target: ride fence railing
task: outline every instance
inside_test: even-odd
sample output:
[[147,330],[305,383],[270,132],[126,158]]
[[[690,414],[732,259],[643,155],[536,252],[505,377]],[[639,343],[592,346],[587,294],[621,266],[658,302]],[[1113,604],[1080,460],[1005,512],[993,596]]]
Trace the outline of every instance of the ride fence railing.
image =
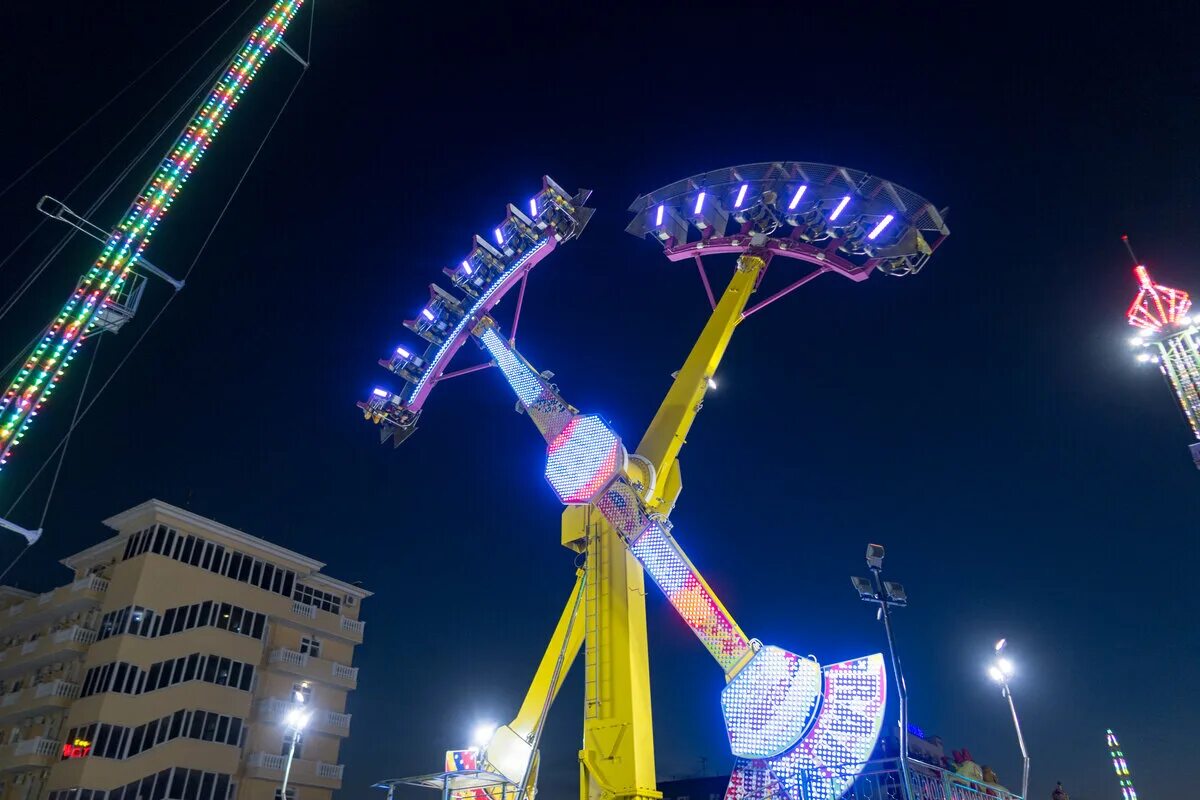
[[818,781],[806,775],[802,779],[803,800],[1023,800],[1020,796],[1003,788],[972,779],[911,758],[908,762],[911,787],[906,791],[898,757],[830,768],[835,775],[855,776],[849,788],[839,796],[826,796],[828,781]]

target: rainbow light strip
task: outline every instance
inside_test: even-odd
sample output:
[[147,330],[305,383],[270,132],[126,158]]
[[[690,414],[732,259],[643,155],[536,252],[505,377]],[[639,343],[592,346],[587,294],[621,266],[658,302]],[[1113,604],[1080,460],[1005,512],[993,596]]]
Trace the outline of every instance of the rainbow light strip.
[[264,18],[260,21],[227,68],[109,238],[95,264],[91,267],[31,353],[0,401],[0,466],[4,465],[55,388],[89,333],[95,328],[98,314],[118,299],[133,266],[144,251],[154,231],[239,100],[292,21],[304,0],[276,0]]
[[1112,761],[1122,792],[1122,800],[1137,800],[1137,795],[1132,782],[1130,771],[1116,736],[1111,729],[1107,729],[1107,741]]

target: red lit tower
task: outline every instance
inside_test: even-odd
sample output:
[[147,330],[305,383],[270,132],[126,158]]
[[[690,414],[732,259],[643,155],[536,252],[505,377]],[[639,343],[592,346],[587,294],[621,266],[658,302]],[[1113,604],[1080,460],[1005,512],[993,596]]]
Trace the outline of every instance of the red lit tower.
[[[1169,382],[1195,437],[1200,440],[1200,349],[1197,338],[1200,332],[1189,315],[1191,301],[1187,292],[1156,283],[1134,255],[1134,274],[1138,282],[1138,292],[1127,312],[1128,323],[1138,330],[1130,343],[1143,350],[1136,356],[1139,362],[1156,364]],[[1196,442],[1189,447],[1195,464],[1200,468],[1200,442]],[[1122,237],[1132,257],[1133,252],[1126,237]]]

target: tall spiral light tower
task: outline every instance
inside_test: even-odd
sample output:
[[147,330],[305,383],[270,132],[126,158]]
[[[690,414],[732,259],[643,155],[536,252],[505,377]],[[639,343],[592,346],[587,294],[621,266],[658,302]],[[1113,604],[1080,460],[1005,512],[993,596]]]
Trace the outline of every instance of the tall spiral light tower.
[[1107,741],[1114,769],[1117,775],[1122,793],[1122,800],[1137,800],[1137,794],[1133,785],[1129,768],[1117,738],[1112,729],[1107,729]]
[[[1200,349],[1198,338],[1200,332],[1189,313],[1191,302],[1188,292],[1155,283],[1143,263],[1138,262],[1126,235],[1122,239],[1134,262],[1134,274],[1138,284],[1138,292],[1127,312],[1127,322],[1138,331],[1130,341],[1131,345],[1141,350],[1136,357],[1139,362],[1157,365],[1171,386],[1196,439],[1200,440]],[[1188,446],[1194,462],[1200,470],[1200,441]]]

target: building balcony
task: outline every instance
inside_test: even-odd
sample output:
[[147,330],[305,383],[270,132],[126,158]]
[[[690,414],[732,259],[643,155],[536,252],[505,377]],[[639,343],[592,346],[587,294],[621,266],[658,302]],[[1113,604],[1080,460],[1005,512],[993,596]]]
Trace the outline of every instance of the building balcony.
[[21,690],[0,696],[0,722],[14,717],[27,716],[68,708],[78,697],[80,692],[80,684],[62,680],[54,680],[27,687]]
[[9,648],[0,653],[0,677],[11,676],[52,662],[64,660],[72,656],[84,653],[96,639],[96,631],[76,625]]
[[[348,736],[350,727],[351,715],[315,708],[311,710],[313,715],[306,729],[337,736]],[[258,719],[273,724],[282,724],[287,714],[295,707],[292,703],[275,698],[260,701],[256,706]]]
[[295,619],[308,620],[306,626],[318,631],[337,636],[357,644],[362,643],[365,626],[365,622],[319,610],[315,607],[298,601],[293,601],[291,605],[291,617]]
[[[295,758],[292,762],[289,778],[289,783],[332,789],[341,789],[344,765]],[[260,778],[275,781],[281,780],[287,761],[287,756],[261,752],[249,754],[246,760],[245,778]]]
[[20,633],[42,627],[67,614],[99,605],[108,589],[109,581],[94,575],[82,578],[71,584],[31,598],[0,611],[0,624],[7,633]]
[[270,652],[268,661],[271,666],[300,676],[351,690],[356,689],[358,668],[351,667],[332,661],[285,648],[278,648]]
[[48,768],[61,757],[62,743],[53,739],[38,737],[6,746],[0,750],[0,771],[16,771],[39,768]]

